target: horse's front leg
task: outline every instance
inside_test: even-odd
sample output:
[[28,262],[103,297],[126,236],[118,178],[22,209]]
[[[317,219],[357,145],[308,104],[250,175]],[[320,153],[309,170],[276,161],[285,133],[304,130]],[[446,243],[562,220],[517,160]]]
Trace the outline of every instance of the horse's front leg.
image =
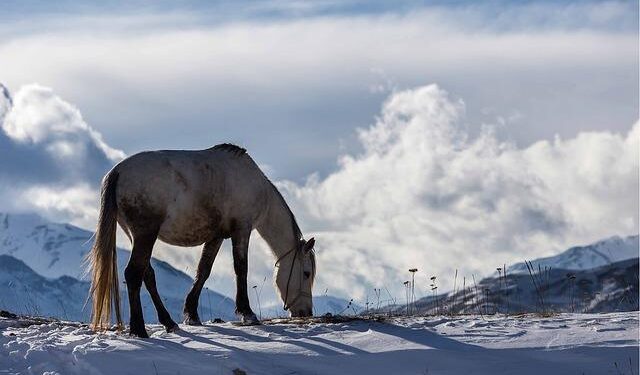
[[243,323],[249,324],[253,324],[258,322],[256,315],[251,309],[248,296],[247,287],[248,257],[248,246],[250,235],[250,230],[244,229],[236,229],[232,235],[233,259],[234,265],[234,269],[236,276],[236,285],[237,289],[236,296],[236,314],[240,315]]
[[183,311],[184,315],[184,323],[188,325],[201,325],[201,321],[198,312],[199,298],[203,287],[211,272],[212,267],[223,240],[223,238],[217,238],[208,242],[204,245],[202,254],[199,262],[196,276],[192,287],[186,298]]

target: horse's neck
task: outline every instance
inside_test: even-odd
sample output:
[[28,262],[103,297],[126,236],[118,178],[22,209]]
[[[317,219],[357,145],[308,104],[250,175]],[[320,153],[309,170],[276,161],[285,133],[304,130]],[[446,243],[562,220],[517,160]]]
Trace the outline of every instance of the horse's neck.
[[295,220],[288,207],[277,191],[273,186],[273,191],[267,205],[266,213],[256,227],[261,236],[267,243],[277,258],[281,257],[296,246],[301,236]]

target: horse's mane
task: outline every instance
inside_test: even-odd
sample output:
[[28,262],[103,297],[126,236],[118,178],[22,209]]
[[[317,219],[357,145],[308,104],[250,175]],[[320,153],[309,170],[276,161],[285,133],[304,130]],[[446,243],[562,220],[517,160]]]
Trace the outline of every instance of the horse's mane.
[[[269,183],[275,192],[277,196],[290,215],[294,233],[299,240],[302,236],[302,233],[297,223],[295,216],[288,205],[280,192],[270,179],[260,170],[264,177]],[[231,153],[237,156],[249,155],[248,154],[246,149],[231,143],[225,143],[216,145],[211,148],[213,150],[217,150]]]
[[247,153],[246,149],[236,145],[228,143],[222,143],[224,144],[219,144],[212,147],[210,148],[213,150],[218,150],[227,152],[232,153],[237,156],[241,156]]

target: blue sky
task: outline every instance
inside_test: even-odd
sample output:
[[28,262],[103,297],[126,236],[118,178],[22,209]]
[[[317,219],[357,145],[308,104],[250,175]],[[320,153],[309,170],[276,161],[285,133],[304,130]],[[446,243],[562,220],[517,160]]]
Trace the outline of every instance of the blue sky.
[[[0,82],[8,88],[14,103],[0,131],[0,168],[0,202],[5,210],[32,211],[90,228],[95,221],[99,177],[122,156],[149,149],[195,149],[223,142],[241,143],[280,186],[295,209],[305,233],[317,234],[327,262],[346,251],[359,263],[391,278],[415,259],[431,258],[419,265],[445,274],[470,246],[478,248],[465,267],[468,272],[495,268],[487,263],[487,254],[500,254],[501,262],[519,261],[611,235],[637,233],[637,143],[634,125],[638,120],[638,4],[631,1],[558,1],[316,2],[286,1],[252,2],[101,2],[3,2],[0,17]],[[375,282],[366,272],[345,277],[340,268],[320,282],[344,296],[345,285],[357,283],[359,297]],[[194,263],[198,252],[180,252],[164,247],[157,254],[184,268]],[[271,258],[258,256],[252,265],[259,279],[270,272]],[[399,248],[405,256],[388,259],[380,255]],[[230,273],[225,273],[225,289],[230,290]],[[423,250],[452,248],[443,254]]]

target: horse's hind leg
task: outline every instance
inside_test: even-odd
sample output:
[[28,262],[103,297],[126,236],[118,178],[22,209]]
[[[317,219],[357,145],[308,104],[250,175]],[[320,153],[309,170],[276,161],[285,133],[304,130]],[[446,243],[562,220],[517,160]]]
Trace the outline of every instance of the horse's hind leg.
[[156,233],[140,235],[134,233],[133,248],[128,264],[124,272],[128,293],[130,309],[130,334],[143,338],[149,337],[145,328],[140,296],[140,291],[145,273],[149,265],[153,246],[157,237],[157,231]]
[[236,276],[236,285],[237,289],[236,296],[236,314],[241,315],[242,322],[251,324],[259,322],[257,318],[250,306],[247,289],[248,255],[248,246],[250,234],[250,230],[245,230],[237,229],[232,235],[233,259],[234,265],[234,269]]
[[222,238],[217,238],[208,242],[204,245],[202,254],[199,262],[196,276],[192,287],[186,298],[183,311],[184,315],[184,323],[190,325],[201,325],[201,321],[198,312],[199,298],[203,287],[211,272],[212,267],[223,240]]
[[157,312],[159,321],[165,328],[167,332],[173,332],[177,330],[178,326],[172,319],[170,315],[163,304],[160,296],[158,292],[156,284],[155,273],[150,263],[145,273],[144,280],[145,285],[151,297]]

